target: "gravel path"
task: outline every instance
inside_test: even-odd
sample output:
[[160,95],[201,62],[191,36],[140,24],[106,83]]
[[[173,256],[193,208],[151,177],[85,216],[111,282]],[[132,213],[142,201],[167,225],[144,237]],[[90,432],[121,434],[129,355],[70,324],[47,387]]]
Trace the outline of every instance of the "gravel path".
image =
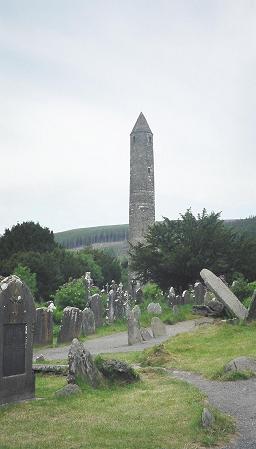
[[[200,318],[196,320],[190,320],[171,325],[166,325],[167,335],[163,337],[155,338],[146,342],[140,343],[130,346],[128,346],[128,341],[127,332],[117,333],[108,336],[85,340],[85,344],[86,347],[92,354],[122,352],[141,351],[147,348],[151,347],[164,341],[170,337],[183,333],[192,331],[202,324],[208,324],[213,322],[213,320],[208,318]],[[70,345],[62,346],[56,348],[36,349],[34,353],[34,358],[38,355],[42,354],[47,360],[55,360],[67,358],[68,352]]]
[[239,436],[234,442],[229,445],[224,447],[223,449],[256,449],[256,378],[232,382],[225,382],[209,381],[198,375],[180,371],[170,371],[171,375],[188,382],[196,386],[208,396],[210,403],[220,410],[232,416],[236,419]]

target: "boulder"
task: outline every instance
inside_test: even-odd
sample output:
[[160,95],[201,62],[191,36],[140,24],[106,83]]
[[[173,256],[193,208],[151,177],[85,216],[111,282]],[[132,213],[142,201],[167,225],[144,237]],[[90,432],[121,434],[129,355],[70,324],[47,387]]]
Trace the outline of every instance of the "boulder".
[[155,338],[159,337],[167,335],[166,334],[166,327],[164,323],[157,317],[153,317],[151,322],[151,326],[153,335]]
[[119,381],[127,383],[131,383],[138,380],[139,378],[138,374],[135,371],[128,363],[122,361],[116,360],[101,360],[99,364],[98,365],[99,370],[100,370],[104,377],[112,381]]
[[238,318],[242,320],[247,318],[248,311],[228,287],[224,282],[208,269],[204,269],[199,273],[207,286],[216,296],[218,300],[222,302],[229,312],[230,312]]
[[67,397],[72,395],[76,395],[81,393],[81,390],[79,386],[75,384],[69,384],[60,389],[55,392],[55,396],[58,397]]
[[251,357],[242,356],[237,358],[236,358],[229,362],[225,365],[224,370],[226,372],[247,371],[251,372],[256,373],[256,359]]
[[155,303],[153,302],[149,304],[148,304],[147,308],[147,312],[155,315],[160,315],[162,313],[162,309],[160,304],[159,303]]
[[102,383],[102,376],[95,364],[89,351],[85,348],[83,344],[76,339],[74,339],[70,347],[68,355],[69,372],[68,377],[68,383],[72,383],[83,382],[87,383],[94,388],[99,387]]

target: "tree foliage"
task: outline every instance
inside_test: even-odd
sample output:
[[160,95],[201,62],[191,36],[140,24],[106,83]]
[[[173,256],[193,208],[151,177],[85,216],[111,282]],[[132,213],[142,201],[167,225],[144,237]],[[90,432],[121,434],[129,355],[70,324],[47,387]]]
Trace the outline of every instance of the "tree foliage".
[[209,213],[205,210],[195,218],[190,209],[183,214],[179,220],[171,221],[167,218],[151,227],[144,243],[139,243],[131,248],[130,252],[132,263],[132,268],[143,282],[152,281],[157,283],[163,290],[167,290],[171,285],[179,289],[187,288],[190,283],[194,283],[200,276],[201,268],[208,268],[216,274],[225,274],[230,280],[234,272],[241,272],[250,280],[254,280],[256,273],[256,240],[245,234],[241,235],[236,233],[232,229],[225,227],[224,223],[220,218],[220,213]]
[[85,280],[81,278],[79,279],[75,279],[61,286],[56,292],[53,296],[53,299],[56,306],[62,309],[66,307],[66,306],[77,307],[81,309],[84,309],[86,305],[88,299],[87,290],[85,286]]
[[28,286],[34,296],[36,294],[37,290],[36,274],[31,272],[29,268],[20,264],[18,264],[18,265],[15,269],[13,274],[17,276]]
[[54,236],[53,232],[46,228],[41,227],[39,223],[35,223],[31,221],[32,222],[24,222],[20,224],[19,223],[10,229],[6,229],[3,235],[0,239],[0,259],[2,260],[8,258],[12,255],[19,252],[30,251],[35,251],[40,253],[48,251],[52,251],[58,246],[54,240]]

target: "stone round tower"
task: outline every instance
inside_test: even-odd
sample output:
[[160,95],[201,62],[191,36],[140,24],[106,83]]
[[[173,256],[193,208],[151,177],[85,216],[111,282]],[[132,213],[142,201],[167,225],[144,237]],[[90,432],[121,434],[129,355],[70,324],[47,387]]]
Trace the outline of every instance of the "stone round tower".
[[154,180],[154,168],[153,145],[153,135],[143,114],[141,112],[130,135],[130,190],[129,213],[129,242],[132,244],[143,241],[149,226],[153,224],[155,220],[155,203]]

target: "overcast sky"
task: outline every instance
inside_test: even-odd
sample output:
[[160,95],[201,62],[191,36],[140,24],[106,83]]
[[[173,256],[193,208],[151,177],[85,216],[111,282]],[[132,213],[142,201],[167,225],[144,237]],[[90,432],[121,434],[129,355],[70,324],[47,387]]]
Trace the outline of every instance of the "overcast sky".
[[129,134],[141,110],[145,115],[154,135],[156,202],[156,219],[163,217],[176,218],[189,207],[196,213],[205,208],[209,211],[222,211],[222,218],[237,218],[256,215],[256,125],[255,121],[256,99],[256,0],[33,0],[0,0],[0,233],[18,222],[33,220],[55,231],[101,225],[128,223],[129,177]]

